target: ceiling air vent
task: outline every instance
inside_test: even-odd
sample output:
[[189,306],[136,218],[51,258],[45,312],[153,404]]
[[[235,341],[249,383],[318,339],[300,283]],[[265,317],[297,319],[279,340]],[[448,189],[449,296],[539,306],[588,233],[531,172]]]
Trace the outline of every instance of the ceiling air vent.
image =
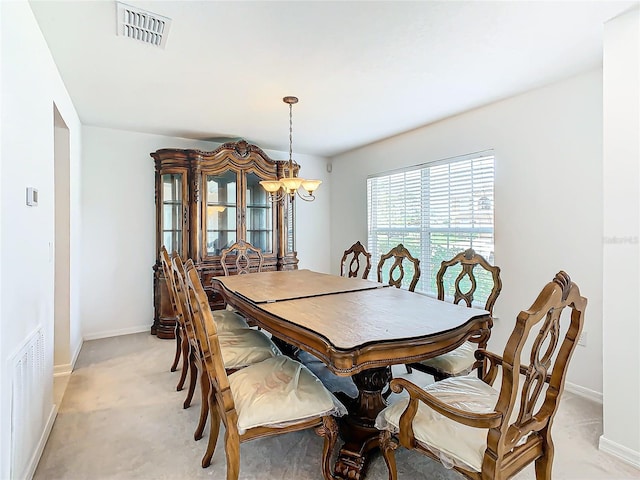
[[117,35],[124,36],[164,49],[171,24],[171,19],[122,3],[117,2]]

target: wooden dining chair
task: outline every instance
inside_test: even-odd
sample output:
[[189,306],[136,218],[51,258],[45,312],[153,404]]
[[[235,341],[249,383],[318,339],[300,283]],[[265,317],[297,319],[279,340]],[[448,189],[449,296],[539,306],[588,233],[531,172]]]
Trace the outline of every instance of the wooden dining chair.
[[[404,269],[403,260],[408,260],[413,265],[413,274],[408,289],[410,291],[414,291],[420,276],[420,260],[412,256],[410,252],[401,243],[388,252],[382,255],[377,267],[377,281],[383,283],[383,271],[385,262],[393,257],[394,262],[391,266],[388,273],[389,277],[387,283],[400,289],[404,279]],[[399,272],[397,277],[393,278],[396,270]]]
[[[227,370],[231,372],[281,354],[273,342],[261,332],[250,329],[242,317],[235,315],[240,319],[237,324],[238,329],[230,319],[236,314],[226,311],[217,311],[211,317],[218,327],[222,354],[222,360]],[[199,342],[195,328],[188,297],[186,293],[186,280],[187,270],[195,269],[193,262],[190,258],[184,265],[178,255],[173,260],[173,273],[172,280],[185,325],[190,348],[189,367],[191,373],[187,396],[183,404],[183,408],[188,408],[192,400],[198,378],[200,379],[201,393],[201,405],[199,421],[194,434],[195,441],[202,437],[209,411],[207,399],[207,387],[206,366],[202,359]]]
[[[405,389],[409,396],[386,408],[377,416],[376,425],[381,430],[380,445],[389,470],[389,479],[395,480],[397,475],[394,451],[398,446],[416,450],[454,469],[466,477],[475,480],[501,480],[509,478],[534,461],[537,480],[551,480],[554,451],[551,429],[563,390],[569,363],[582,330],[587,299],[581,296],[579,289],[562,270],[542,290],[530,308],[520,313],[502,356],[483,350],[477,350],[477,357],[487,359],[488,367],[480,379],[472,375],[451,377],[422,388],[405,379],[391,380],[391,389],[398,394]],[[493,388],[499,372],[501,376],[501,386]]]
[[[499,267],[489,264],[484,257],[478,254],[472,249],[468,249],[456,255],[452,259],[442,262],[436,277],[437,296],[439,300],[445,300],[449,284],[453,289],[453,303],[459,304],[463,302],[468,307],[472,307],[480,280],[485,285],[492,285],[483,307],[493,315],[493,308],[502,288]],[[409,364],[406,370],[410,373],[412,368],[432,375],[436,381],[452,376],[469,374],[474,368],[482,369],[484,363],[476,360],[474,353],[479,348],[486,348],[491,333],[492,323],[490,324],[454,350],[430,359],[417,363]]]
[[344,407],[327,391],[319,380],[303,365],[285,356],[278,356],[247,367],[230,375],[226,371],[222,360],[220,336],[216,329],[207,298],[195,268],[189,267],[187,271],[187,285],[192,313],[209,385],[210,433],[206,452],[202,460],[202,468],[209,467],[216,446],[221,420],[226,430],[224,437],[228,480],[238,480],[240,467],[240,443],[253,439],[312,428],[325,439],[322,454],[322,475],[327,480],[332,479],[331,454],[334,448],[338,432],[337,423],[331,414],[344,412]]
[[162,269],[169,294],[170,301],[176,320],[175,332],[176,346],[176,350],[173,362],[170,369],[171,372],[175,372],[181,359],[182,359],[182,367],[181,374],[176,388],[177,392],[182,390],[187,376],[189,363],[189,341],[187,336],[182,313],[175,290],[175,285],[172,281],[173,274],[172,271],[172,262],[168,252],[163,244],[160,250],[160,256]]
[[359,275],[359,271],[361,266],[360,259],[361,255],[366,263],[365,264],[361,279],[367,279],[371,268],[371,255],[359,241],[358,241],[348,249],[344,251],[340,265],[340,276],[351,278],[357,278]]
[[[189,340],[182,306],[178,298],[177,287],[174,276],[173,267],[173,261],[183,263],[178,255],[175,251],[170,258],[167,249],[162,245],[160,252],[161,263],[169,297],[176,320],[175,336],[176,340],[176,351],[171,368],[172,372],[177,370],[180,359],[182,359],[182,366],[181,375],[176,388],[178,392],[183,389],[189,368]],[[249,326],[243,317],[232,312],[221,310],[214,313],[214,318],[218,325],[219,329],[223,331],[249,328]]]
[[264,261],[264,257],[260,249],[243,240],[239,240],[229,247],[221,251],[221,263],[225,276],[232,274],[243,274],[261,272]]

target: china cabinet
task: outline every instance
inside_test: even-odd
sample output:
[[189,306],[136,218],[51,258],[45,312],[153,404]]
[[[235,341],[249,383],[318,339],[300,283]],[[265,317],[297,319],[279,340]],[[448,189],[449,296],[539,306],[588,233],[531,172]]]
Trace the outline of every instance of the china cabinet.
[[184,260],[191,258],[197,267],[213,308],[223,308],[223,299],[211,290],[211,277],[224,274],[220,261],[221,251],[239,240],[244,240],[261,249],[264,256],[263,271],[297,269],[294,232],[294,204],[288,198],[276,203],[271,202],[267,193],[260,184],[260,180],[274,180],[288,174],[288,162],[271,160],[260,148],[245,141],[226,143],[212,151],[177,149],[162,149],[150,154],[155,159],[156,223],[156,262],[154,266],[154,320],[151,332],[161,338],[174,338],[175,321],[159,259],[159,250],[163,244],[169,252],[178,252]]

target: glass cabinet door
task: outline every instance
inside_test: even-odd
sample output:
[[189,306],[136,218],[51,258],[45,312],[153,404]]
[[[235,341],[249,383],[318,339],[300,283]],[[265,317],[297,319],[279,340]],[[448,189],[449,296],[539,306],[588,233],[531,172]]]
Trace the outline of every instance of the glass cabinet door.
[[184,220],[186,213],[186,207],[183,202],[184,184],[184,175],[181,173],[162,174],[162,237],[164,245],[169,252],[177,252],[184,256],[183,244],[184,236]]
[[218,175],[206,175],[206,221],[205,240],[207,257],[220,255],[222,250],[232,245],[237,239],[237,185],[238,181],[236,172],[230,170]]
[[264,253],[273,253],[273,237],[274,233],[273,224],[273,208],[267,193],[259,183],[263,179],[253,173],[246,173],[246,211],[245,215],[246,227],[246,240],[254,246],[260,249]]

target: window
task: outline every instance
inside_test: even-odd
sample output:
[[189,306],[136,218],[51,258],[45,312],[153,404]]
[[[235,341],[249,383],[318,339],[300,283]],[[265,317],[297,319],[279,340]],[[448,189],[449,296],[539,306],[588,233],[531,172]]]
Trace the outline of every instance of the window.
[[[415,291],[436,294],[435,277],[442,261],[450,259],[459,252],[472,248],[493,265],[494,241],[494,160],[493,151],[452,158],[371,176],[367,178],[368,230],[368,247],[374,260],[401,242],[416,257],[420,259],[421,277]],[[491,287],[490,275],[484,282],[482,275],[478,274],[478,297],[488,293]],[[405,276],[414,274],[405,267]],[[455,276],[450,285],[445,286],[450,293]]]

